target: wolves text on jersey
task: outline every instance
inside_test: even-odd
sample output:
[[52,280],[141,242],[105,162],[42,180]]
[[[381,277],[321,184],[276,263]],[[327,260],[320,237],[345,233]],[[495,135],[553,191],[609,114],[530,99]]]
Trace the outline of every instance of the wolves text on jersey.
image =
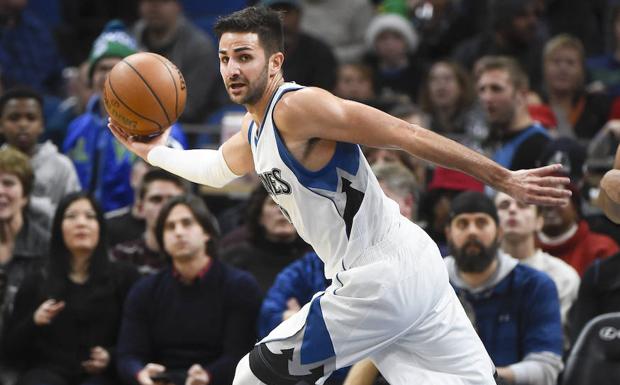
[[263,185],[268,192],[273,196],[284,194],[290,194],[292,190],[290,184],[283,179],[281,175],[281,170],[277,168],[273,168],[271,171],[267,171],[259,174],[259,177]]

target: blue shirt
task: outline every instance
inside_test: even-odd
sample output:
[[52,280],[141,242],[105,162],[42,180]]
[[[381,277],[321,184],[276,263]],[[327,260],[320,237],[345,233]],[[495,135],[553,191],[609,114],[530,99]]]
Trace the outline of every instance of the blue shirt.
[[462,288],[455,287],[456,292],[472,306],[475,314],[475,326],[482,341],[489,354],[497,366],[506,366],[522,361],[524,357],[531,353],[544,352],[551,352],[562,356],[563,346],[560,307],[556,286],[549,276],[542,272],[518,263],[511,272],[495,285],[478,293],[472,293]]
[[[102,205],[105,212],[131,205],[134,199],[134,193],[130,183],[131,168],[136,156],[119,143],[107,127],[107,118],[100,110],[100,95],[94,95],[89,101],[85,112],[70,123],[63,145],[63,151],[72,161],[76,169],[82,189],[91,192]],[[183,147],[187,147],[187,142],[179,124],[172,125],[171,136],[179,142]]]

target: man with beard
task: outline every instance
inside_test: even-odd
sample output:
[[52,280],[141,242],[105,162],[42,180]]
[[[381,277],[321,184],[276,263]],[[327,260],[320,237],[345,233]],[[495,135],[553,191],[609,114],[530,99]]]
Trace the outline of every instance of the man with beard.
[[519,65],[514,59],[502,56],[489,56],[480,60],[477,65],[477,88],[478,98],[491,133],[491,144],[497,143],[497,147],[490,149],[494,160],[505,167],[514,170],[536,166],[536,161],[543,151],[550,140],[550,136],[540,124],[532,120],[528,110],[527,99],[529,91],[528,78]]
[[357,143],[386,148],[399,148],[428,161],[468,173],[493,187],[527,202],[539,204],[565,204],[570,193],[555,186],[569,182],[566,178],[550,177],[558,165],[531,170],[510,171],[476,152],[430,131],[362,104],[341,99],[324,90],[285,82],[283,77],[282,26],[278,13],[264,7],[250,7],[219,19],[214,26],[219,42],[220,72],[232,101],[244,105],[248,111],[239,130],[217,150],[178,151],[164,146],[168,131],[148,143],[133,141],[111,120],[109,126],[119,141],[150,163],[198,183],[221,187],[241,175],[254,171],[281,210],[324,263],[325,276],[333,283],[260,341],[237,365],[234,385],[324,383],[332,371],[370,356],[391,385],[420,384],[493,385],[493,364],[449,284],[445,267],[437,246],[425,232],[400,214],[398,205],[384,194]]
[[546,274],[522,264],[498,249],[503,234],[499,224],[498,213],[492,200],[480,192],[469,191],[460,194],[452,201],[450,214],[451,220],[446,230],[448,240],[452,255],[445,259],[451,283],[465,307],[475,328],[496,366],[500,378],[510,384],[554,385],[562,368],[562,332],[559,301],[555,284]]

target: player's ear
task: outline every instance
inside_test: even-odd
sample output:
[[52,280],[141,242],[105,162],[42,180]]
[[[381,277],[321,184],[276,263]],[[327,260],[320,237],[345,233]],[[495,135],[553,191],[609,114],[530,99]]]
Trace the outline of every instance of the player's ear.
[[277,52],[273,54],[272,54],[269,61],[269,71],[270,71],[269,75],[272,76],[276,75],[277,73],[281,71],[283,64],[284,60],[284,56],[282,52]]

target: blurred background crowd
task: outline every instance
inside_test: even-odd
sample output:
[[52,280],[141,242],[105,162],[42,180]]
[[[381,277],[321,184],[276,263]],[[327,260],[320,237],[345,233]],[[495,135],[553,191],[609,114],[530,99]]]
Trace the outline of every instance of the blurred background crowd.
[[[501,382],[521,384],[587,384],[620,377],[620,323],[610,346],[591,341],[586,324],[599,315],[620,311],[620,227],[605,217],[597,205],[600,178],[612,168],[620,139],[620,2],[616,0],[85,0],[0,0],[0,384],[231,384],[236,362],[262,337],[330,284],[323,276],[321,260],[299,236],[254,176],[246,176],[219,190],[191,184],[141,161],[119,144],[109,132],[100,94],[108,71],[124,57],[140,51],[156,52],[175,62],[185,77],[188,93],[186,110],[172,129],[170,145],[185,148],[216,148],[239,128],[245,109],[229,102],[218,72],[217,41],[211,29],[216,17],[253,5],[267,6],[282,12],[285,40],[284,79],[304,85],[320,87],[459,141],[513,170],[559,163],[571,182],[572,199],[568,206],[551,208],[523,205],[464,174],[432,165],[397,150],[362,149],[387,195],[399,203],[402,213],[427,231],[437,242],[449,268],[451,282],[498,368]],[[384,382],[368,364],[336,372],[327,383],[351,385]],[[468,230],[458,224],[458,208],[489,215],[491,229]],[[613,374],[584,363],[583,349],[596,349]]]

